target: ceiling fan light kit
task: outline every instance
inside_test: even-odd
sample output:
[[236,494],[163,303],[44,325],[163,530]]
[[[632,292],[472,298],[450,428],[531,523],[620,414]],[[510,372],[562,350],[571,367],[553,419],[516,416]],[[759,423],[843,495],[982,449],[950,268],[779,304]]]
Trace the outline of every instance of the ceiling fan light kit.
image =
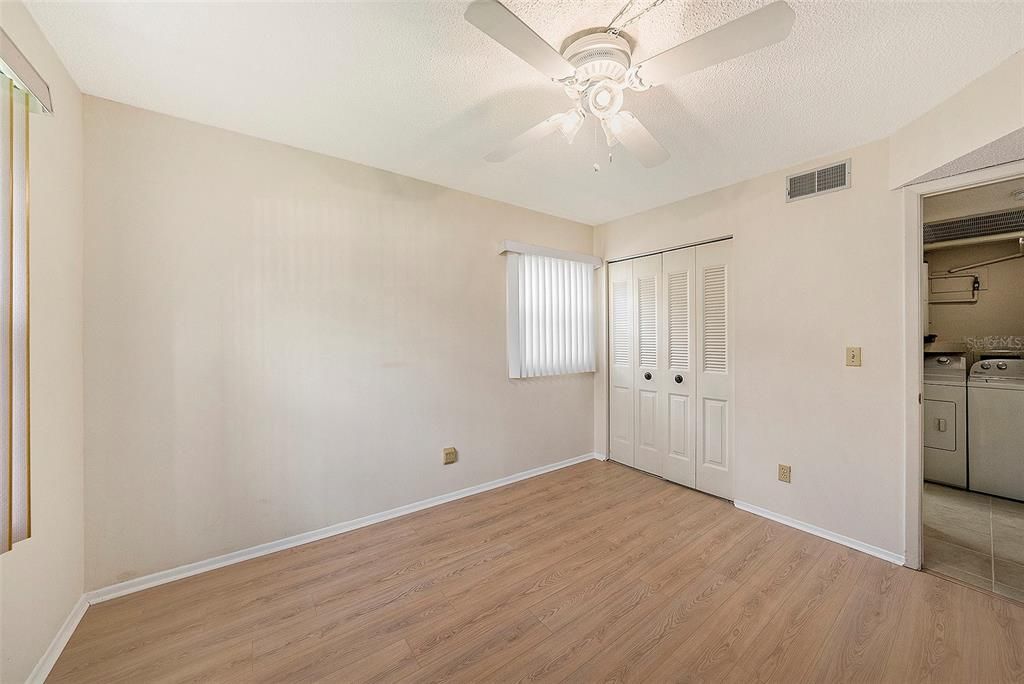
[[572,143],[576,135],[582,127],[585,119],[585,115],[583,111],[579,109],[574,109],[560,116],[559,129],[570,145]]
[[573,103],[573,109],[543,121],[486,156],[487,161],[501,162],[559,129],[570,144],[590,114],[599,120],[609,148],[619,143],[646,168],[656,166],[669,159],[669,154],[634,114],[622,110],[625,90],[643,91],[673,79],[743,55],[784,40],[792,28],[796,16],[785,0],[779,0],[665,51],[636,65],[632,65],[632,48],[615,27],[582,36],[559,53],[497,0],[474,0],[466,11],[467,21],[561,86]]

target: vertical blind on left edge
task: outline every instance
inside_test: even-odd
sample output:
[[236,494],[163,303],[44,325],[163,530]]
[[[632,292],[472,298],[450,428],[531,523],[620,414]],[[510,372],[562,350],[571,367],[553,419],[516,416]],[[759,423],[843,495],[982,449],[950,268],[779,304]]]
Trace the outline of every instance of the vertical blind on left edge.
[[30,96],[0,74],[0,223],[3,227],[0,236],[0,463],[0,553],[10,550],[14,544],[31,537],[30,498],[29,327],[29,191],[28,182],[29,152],[28,148]]
[[522,378],[595,371],[593,319],[593,266],[587,263],[539,255],[510,253],[508,259],[509,378]]

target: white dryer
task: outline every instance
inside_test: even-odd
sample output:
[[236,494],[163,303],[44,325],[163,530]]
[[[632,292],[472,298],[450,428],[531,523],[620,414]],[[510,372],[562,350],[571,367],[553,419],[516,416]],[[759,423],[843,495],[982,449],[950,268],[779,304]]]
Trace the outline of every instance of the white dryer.
[[923,408],[924,480],[964,488],[968,487],[967,396],[967,364],[965,356],[952,354],[927,354],[924,360]]
[[972,366],[968,383],[970,452],[970,489],[976,491],[1024,501],[1024,359],[1006,358],[979,361]]

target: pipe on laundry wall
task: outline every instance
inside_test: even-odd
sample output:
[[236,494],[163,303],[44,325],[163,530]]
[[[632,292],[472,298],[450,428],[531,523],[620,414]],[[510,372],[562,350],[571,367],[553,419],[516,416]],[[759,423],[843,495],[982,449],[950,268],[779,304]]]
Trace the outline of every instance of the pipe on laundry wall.
[[1018,253],[957,267],[948,269],[947,273],[954,274],[963,271],[1003,262],[1020,258],[1024,258],[1024,236],[1018,239]]

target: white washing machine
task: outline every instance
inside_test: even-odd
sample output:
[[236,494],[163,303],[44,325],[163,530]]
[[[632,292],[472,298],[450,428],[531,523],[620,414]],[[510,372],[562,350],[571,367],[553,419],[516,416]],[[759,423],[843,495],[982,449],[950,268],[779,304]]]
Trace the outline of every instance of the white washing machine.
[[967,366],[966,357],[962,355],[926,354],[924,361],[923,407],[924,480],[964,488],[968,487],[967,392]]
[[1024,501],[1024,360],[1016,358],[981,360],[972,366],[968,383],[970,470],[970,489],[976,491]]

